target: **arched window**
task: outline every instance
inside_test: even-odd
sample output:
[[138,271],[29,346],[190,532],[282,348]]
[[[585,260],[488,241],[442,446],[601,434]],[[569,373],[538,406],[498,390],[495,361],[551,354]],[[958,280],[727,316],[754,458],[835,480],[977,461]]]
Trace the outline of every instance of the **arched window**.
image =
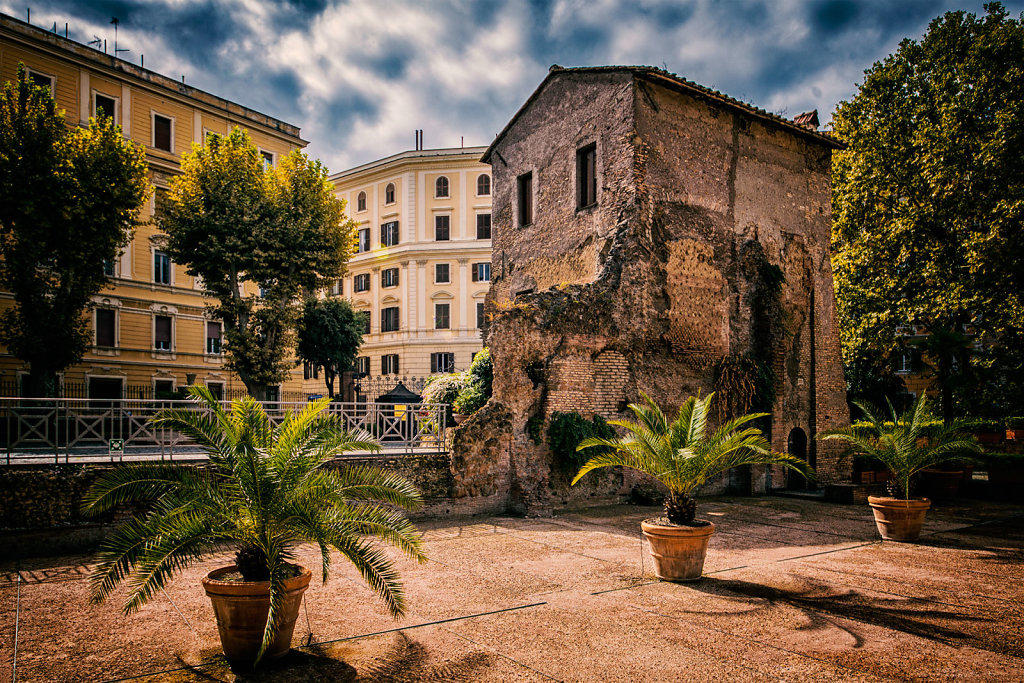
[[448,178],[444,176],[441,176],[437,178],[435,185],[435,198],[445,198],[449,197],[449,182]]
[[359,192],[357,199],[357,211],[366,211],[366,192]]
[[394,184],[390,183],[386,186],[385,193],[385,204],[391,204],[395,203],[395,188]]
[[477,183],[477,196],[487,196],[491,194],[491,180],[489,174],[482,174],[478,176]]

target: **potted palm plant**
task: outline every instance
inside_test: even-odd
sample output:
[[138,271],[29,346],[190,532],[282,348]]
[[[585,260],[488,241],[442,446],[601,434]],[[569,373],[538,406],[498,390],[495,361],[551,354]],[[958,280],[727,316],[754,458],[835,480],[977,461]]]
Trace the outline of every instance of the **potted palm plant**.
[[923,471],[945,462],[969,459],[970,454],[979,454],[983,452],[976,438],[958,431],[955,426],[949,426],[936,421],[929,411],[927,398],[923,392],[908,412],[901,416],[888,402],[889,414],[887,421],[880,420],[868,405],[855,402],[867,421],[847,427],[826,431],[819,438],[844,440],[854,455],[870,457],[882,462],[893,474],[888,486],[889,496],[868,496],[880,536],[886,540],[912,542],[917,540],[931,502],[928,498],[912,497],[918,476]]
[[708,422],[713,393],[704,398],[691,396],[681,406],[674,421],[670,421],[648,395],[641,393],[645,403],[628,405],[636,420],[614,420],[607,423],[627,430],[625,435],[617,438],[592,437],[580,442],[577,451],[598,447],[601,451],[582,466],[572,482],[576,483],[590,471],[606,467],[623,466],[648,474],[669,489],[664,503],[665,517],[643,520],[641,528],[650,545],[656,576],[667,581],[694,581],[701,577],[708,542],[716,526],[709,521],[696,519],[696,505],[692,496],[695,491],[713,477],[732,468],[747,465],[782,465],[812,479],[813,474],[806,462],[788,454],[773,452],[759,429],[750,424],[767,413],[748,414],[728,421],[710,433]]
[[422,498],[414,486],[395,474],[369,467],[333,468],[323,466],[336,455],[355,449],[378,450],[380,446],[364,434],[346,431],[339,417],[322,413],[330,399],[316,401],[274,426],[260,404],[249,398],[233,402],[226,411],[205,386],[189,388],[198,409],[165,409],[152,419],[155,426],[177,430],[199,444],[209,459],[208,467],[191,467],[161,463],[147,463],[114,469],[99,478],[84,497],[84,510],[97,513],[125,505],[142,506],[144,511],[119,528],[102,545],[91,578],[91,601],[100,602],[123,581],[131,588],[123,609],[127,615],[139,609],[177,573],[212,553],[234,548],[234,564],[211,571],[202,583],[213,604],[224,653],[232,663],[254,664],[262,658],[278,658],[290,650],[292,633],[302,597],[313,573],[294,563],[296,548],[303,543],[315,544],[320,552],[322,581],[327,582],[333,549],[352,562],[396,618],[405,612],[404,594],[392,563],[371,539],[384,540],[421,562],[425,561],[419,534],[402,511],[418,508]]

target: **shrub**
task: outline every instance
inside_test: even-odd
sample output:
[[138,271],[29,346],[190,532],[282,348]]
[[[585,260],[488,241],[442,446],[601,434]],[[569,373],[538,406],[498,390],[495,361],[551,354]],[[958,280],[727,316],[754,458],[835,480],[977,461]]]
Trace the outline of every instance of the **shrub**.
[[1014,429],[1024,429],[1024,417],[1009,417],[1005,420],[1007,428]]
[[484,405],[488,399],[484,394],[482,385],[478,383],[470,383],[461,390],[453,403],[453,407],[456,413],[463,414],[470,414],[474,413]]
[[488,349],[486,347],[475,355],[469,370],[463,374],[465,379],[464,383],[452,403],[455,412],[462,414],[473,414],[483,406],[491,396],[493,379],[493,367]]
[[422,396],[425,403],[438,403],[453,404],[461,391],[467,384],[468,378],[465,372],[432,375],[427,379]]
[[592,420],[587,420],[578,411],[570,412],[555,412],[552,416],[547,430],[548,442],[554,457],[554,464],[565,472],[571,472],[577,469],[591,457],[596,454],[597,449],[585,449],[577,452],[577,447],[583,440],[594,437],[608,439],[614,438],[616,434],[613,428],[599,415],[595,415]]

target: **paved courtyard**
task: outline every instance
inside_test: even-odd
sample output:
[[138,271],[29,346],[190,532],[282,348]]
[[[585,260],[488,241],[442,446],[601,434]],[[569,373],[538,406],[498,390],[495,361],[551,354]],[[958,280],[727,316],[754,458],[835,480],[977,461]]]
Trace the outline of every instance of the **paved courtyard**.
[[[878,542],[868,508],[782,498],[717,498],[703,501],[698,514],[717,523],[701,582],[681,586],[654,580],[638,523],[658,509],[620,505],[557,513],[553,519],[482,518],[423,522],[429,564],[401,563],[411,612],[398,623],[389,618],[350,568],[341,564],[326,588],[314,578],[296,628],[295,644],[310,643],[253,676],[232,673],[220,655],[212,610],[199,584],[200,575],[225,562],[225,555],[190,570],[135,616],[120,617],[117,601],[96,607],[87,603],[86,557],[64,557],[0,564],[0,681],[12,680],[16,619],[18,634],[16,671],[18,681],[444,681],[622,681],[925,680],[1024,681],[1024,506],[973,502],[933,509],[919,545]],[[307,549],[302,556],[315,567],[315,555]]]

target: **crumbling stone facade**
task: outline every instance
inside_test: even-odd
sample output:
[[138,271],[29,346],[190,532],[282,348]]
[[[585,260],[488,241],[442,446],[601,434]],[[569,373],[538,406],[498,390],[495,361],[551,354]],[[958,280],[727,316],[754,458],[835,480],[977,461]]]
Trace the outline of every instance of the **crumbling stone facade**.
[[[527,513],[545,513],[550,470],[545,451],[527,438],[528,419],[567,410],[616,418],[643,390],[662,406],[678,406],[688,395],[715,390],[716,366],[729,356],[752,358],[774,372],[770,435],[775,450],[803,451],[825,483],[849,480],[849,463],[840,461],[830,442],[815,442],[815,434],[848,419],[835,318],[829,247],[831,138],[656,69],[628,67],[553,69],[483,156],[493,169],[493,280],[487,303],[487,337],[495,367],[493,404],[506,416],[511,434],[503,437],[504,454],[478,448],[467,467],[478,479],[483,468],[508,484],[511,507]],[[786,485],[782,472],[755,471],[738,485],[755,492]],[[595,151],[596,202],[580,191],[588,172],[585,154]],[[738,483],[736,474],[718,484],[719,489]]]

